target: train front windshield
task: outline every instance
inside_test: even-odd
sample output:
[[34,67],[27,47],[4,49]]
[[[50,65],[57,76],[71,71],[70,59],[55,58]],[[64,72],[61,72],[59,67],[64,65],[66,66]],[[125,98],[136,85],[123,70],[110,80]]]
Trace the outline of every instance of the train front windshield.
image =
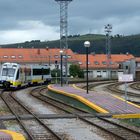
[[15,69],[11,68],[3,68],[2,72],[2,76],[5,76],[14,77],[15,71]]

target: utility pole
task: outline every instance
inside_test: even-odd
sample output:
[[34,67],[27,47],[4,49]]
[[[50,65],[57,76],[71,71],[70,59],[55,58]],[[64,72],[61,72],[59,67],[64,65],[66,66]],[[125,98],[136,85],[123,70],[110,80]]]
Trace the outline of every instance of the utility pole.
[[65,67],[65,76],[66,84],[68,84],[68,64],[67,60],[68,62],[67,58],[68,59],[67,55],[68,45],[67,36],[68,38],[68,4],[73,0],[55,0],[60,6],[60,50],[63,50],[64,54],[63,52],[63,56],[65,59],[65,63],[64,61],[65,65],[64,63]]

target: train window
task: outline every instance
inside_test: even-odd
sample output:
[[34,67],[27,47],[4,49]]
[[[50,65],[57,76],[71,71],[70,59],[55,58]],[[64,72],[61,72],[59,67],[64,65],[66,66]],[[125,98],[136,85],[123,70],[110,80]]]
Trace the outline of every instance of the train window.
[[3,76],[5,76],[14,77],[15,71],[15,69],[11,68],[3,68],[2,75]]
[[33,69],[33,75],[46,75],[50,74],[50,69]]
[[16,77],[16,80],[20,79],[19,78],[19,69],[18,69]]
[[127,66],[125,66],[126,71],[129,67]]
[[6,76],[7,74],[7,68],[3,68],[2,72],[2,76]]
[[40,69],[33,69],[33,75],[41,75],[41,73]]
[[26,76],[30,76],[31,74],[31,69],[30,68],[26,68],[24,69]]
[[42,71],[42,75],[48,75],[50,73],[50,69],[44,69],[43,67]]

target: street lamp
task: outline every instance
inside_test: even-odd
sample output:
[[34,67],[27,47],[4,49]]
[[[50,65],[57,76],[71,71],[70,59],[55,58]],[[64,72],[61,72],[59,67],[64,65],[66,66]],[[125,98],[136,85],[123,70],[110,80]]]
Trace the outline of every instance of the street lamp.
[[111,68],[110,64],[111,60],[111,39],[112,25],[110,24],[108,24],[106,25],[105,26],[106,40],[106,48],[107,62],[108,75],[108,79],[112,78],[111,77]]
[[89,41],[85,41],[84,44],[84,45],[86,49],[86,70],[87,74],[86,75],[87,89],[87,95],[88,93],[88,49],[90,46],[90,42]]
[[60,50],[60,60],[61,58],[60,63],[60,69],[61,73],[60,71],[60,76],[61,80],[60,78],[61,86],[62,88],[63,85],[63,81],[62,76],[63,78],[63,74],[62,70],[63,72],[62,67],[62,62],[63,54],[63,50]]

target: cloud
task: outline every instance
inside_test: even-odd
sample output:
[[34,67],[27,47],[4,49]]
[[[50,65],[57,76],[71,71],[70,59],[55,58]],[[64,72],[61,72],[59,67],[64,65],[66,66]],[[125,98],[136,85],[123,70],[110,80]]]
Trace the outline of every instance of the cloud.
[[59,27],[57,27],[46,25],[42,22],[40,21],[35,21],[29,20],[31,21],[20,21],[18,24],[18,25],[20,28],[20,30],[12,30],[0,31],[0,39],[2,42],[0,43],[8,43],[23,42],[29,40],[54,40],[59,38],[59,31],[58,33]]
[[[46,40],[50,40],[54,39],[59,38],[59,4],[56,3],[55,0],[4,0],[0,2],[0,15],[1,19],[0,24],[0,43],[11,43],[35,39]],[[100,33],[104,34],[104,25],[108,24],[112,24],[113,28],[112,30],[112,34],[122,34],[127,35],[132,34],[136,34],[140,33],[139,23],[140,23],[140,0],[116,0],[118,1],[110,0],[74,0],[69,4],[68,13],[68,30],[69,34],[78,34],[95,33],[100,34]]]

